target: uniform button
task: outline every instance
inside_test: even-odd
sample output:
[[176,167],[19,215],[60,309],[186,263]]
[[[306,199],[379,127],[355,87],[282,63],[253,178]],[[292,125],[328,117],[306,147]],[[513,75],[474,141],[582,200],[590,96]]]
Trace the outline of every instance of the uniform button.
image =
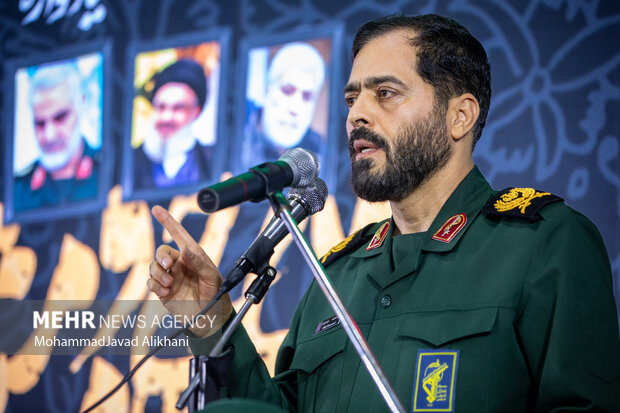
[[392,300],[390,295],[386,295],[384,296],[383,296],[380,302],[380,304],[383,308],[387,308],[391,306]]

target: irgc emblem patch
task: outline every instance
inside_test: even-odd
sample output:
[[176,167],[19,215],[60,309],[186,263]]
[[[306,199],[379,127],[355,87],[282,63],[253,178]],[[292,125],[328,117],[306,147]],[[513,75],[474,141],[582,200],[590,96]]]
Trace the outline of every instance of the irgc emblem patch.
[[454,412],[454,394],[459,355],[459,351],[455,350],[444,350],[440,349],[428,350],[420,349],[418,353],[414,392],[412,404],[413,408],[412,412]]

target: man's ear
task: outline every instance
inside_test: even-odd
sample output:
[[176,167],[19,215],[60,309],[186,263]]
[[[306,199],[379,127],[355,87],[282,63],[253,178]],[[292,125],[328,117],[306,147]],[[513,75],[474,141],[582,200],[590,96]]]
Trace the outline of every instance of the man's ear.
[[452,98],[449,102],[447,114],[447,123],[449,135],[451,138],[457,141],[468,135],[473,129],[480,112],[479,104],[476,98],[471,93],[468,93]]

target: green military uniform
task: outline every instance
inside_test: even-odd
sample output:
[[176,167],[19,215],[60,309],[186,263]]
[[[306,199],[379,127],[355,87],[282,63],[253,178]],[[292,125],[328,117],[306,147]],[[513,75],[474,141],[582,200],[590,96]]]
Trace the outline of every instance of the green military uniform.
[[[392,221],[375,224],[359,233],[347,246],[339,245],[325,263],[329,276],[383,368],[407,411],[442,411],[477,412],[620,411],[620,344],[609,260],[599,233],[591,222],[549,194],[516,190],[497,195],[475,167],[443,206],[427,233],[392,236]],[[376,412],[389,411],[341,326],[331,318],[335,314],[314,282],[303,297],[278,355],[275,378],[271,379],[244,330],[237,331],[230,340],[235,349],[231,395],[259,399],[305,412]],[[197,339],[189,340],[195,353],[204,353],[203,342]]]
[[[98,196],[98,185],[100,174],[101,152],[90,147],[85,141],[83,154],[78,164],[82,176],[76,176],[70,179],[53,180],[38,161],[34,163],[30,171],[26,175],[15,178],[14,195],[14,210],[18,212],[44,207],[55,206],[84,201],[93,200]],[[32,184],[37,180],[41,180],[41,184]],[[38,179],[34,176],[43,177]]]

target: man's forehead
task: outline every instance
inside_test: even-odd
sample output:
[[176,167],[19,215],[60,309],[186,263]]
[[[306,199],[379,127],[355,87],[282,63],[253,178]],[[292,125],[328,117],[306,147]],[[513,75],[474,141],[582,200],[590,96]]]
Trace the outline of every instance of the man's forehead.
[[38,93],[34,93],[32,97],[32,108],[35,117],[39,117],[54,116],[58,113],[63,111],[70,112],[74,111],[76,109],[74,103],[75,103],[68,92],[65,88],[51,88],[47,89],[41,89]]
[[301,88],[308,90],[318,89],[320,85],[316,73],[313,73],[307,70],[292,69],[281,74],[278,78],[278,84],[289,84]]
[[66,81],[62,81],[54,85],[47,87],[34,88],[32,95],[32,100],[35,104],[40,101],[49,100],[56,100],[63,101],[70,100],[69,93],[69,86]]
[[196,94],[191,87],[184,83],[178,82],[170,82],[163,85],[158,89],[153,98],[153,102],[171,102],[186,101],[190,100],[192,101],[197,100]]
[[410,30],[395,30],[371,40],[362,47],[354,59],[348,83],[363,86],[368,79],[375,78],[391,78],[399,79],[402,83],[408,77],[417,75],[416,67],[417,61],[417,48],[411,44],[411,40],[415,33]]

